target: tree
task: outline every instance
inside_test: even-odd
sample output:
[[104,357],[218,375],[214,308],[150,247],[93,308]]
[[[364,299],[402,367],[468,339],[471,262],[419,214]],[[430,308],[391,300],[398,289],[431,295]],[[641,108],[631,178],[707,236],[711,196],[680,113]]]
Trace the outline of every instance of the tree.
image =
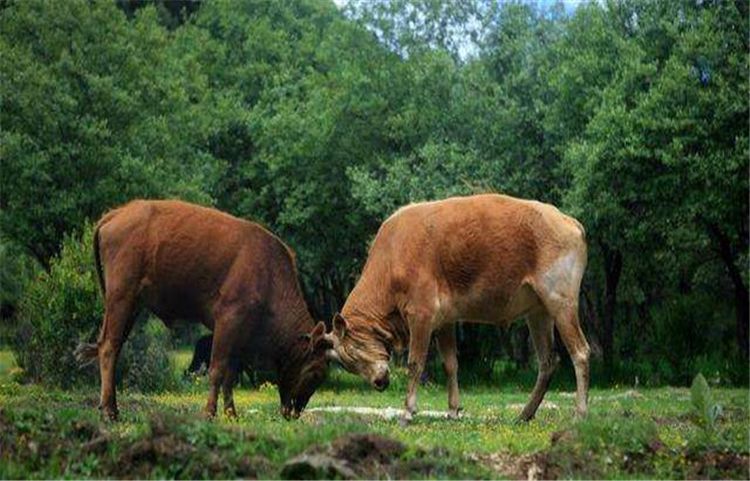
[[96,219],[104,210],[133,198],[172,196],[210,203],[207,193],[222,167],[204,148],[217,122],[208,100],[206,78],[192,73],[190,59],[172,54],[172,36],[160,25],[154,8],[141,9],[131,23],[111,1],[77,1],[64,3],[37,1],[14,2],[0,12],[0,65],[5,77],[0,85],[2,131],[0,135],[2,166],[0,173],[0,227],[3,233],[29,251],[44,266],[57,251],[63,234],[81,226],[85,219]]

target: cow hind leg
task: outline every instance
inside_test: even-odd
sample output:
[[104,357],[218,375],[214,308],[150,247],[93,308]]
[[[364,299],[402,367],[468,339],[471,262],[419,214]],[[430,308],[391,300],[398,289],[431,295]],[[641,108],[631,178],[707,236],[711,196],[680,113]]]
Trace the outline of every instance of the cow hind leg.
[[451,324],[436,333],[437,346],[442,359],[447,379],[448,395],[449,417],[453,418],[457,418],[460,412],[459,397],[459,390],[457,377],[458,369],[458,365],[456,347],[455,326]]
[[112,420],[117,420],[119,414],[116,401],[115,374],[116,362],[121,348],[132,328],[135,318],[134,311],[136,303],[136,295],[134,291],[112,289],[107,294],[105,304],[105,311],[103,324],[97,344],[97,354],[99,362],[101,384],[100,409],[103,415]]
[[519,420],[526,422],[533,418],[547,391],[551,377],[558,364],[558,359],[554,349],[554,322],[548,313],[541,309],[536,312],[528,315],[527,323],[534,346],[538,362],[538,376],[530,398],[519,416]]
[[559,309],[555,316],[555,324],[562,340],[570,356],[574,366],[576,378],[576,415],[580,417],[586,416],[588,409],[589,365],[590,348],[582,331],[579,320],[577,303],[569,303]]
[[578,304],[581,281],[586,264],[585,249],[564,255],[548,269],[535,283],[535,289],[540,299],[554,320],[555,325],[575,367],[577,389],[576,398],[576,413],[580,418],[587,414],[589,375],[589,361],[590,349],[581,329],[578,314]]

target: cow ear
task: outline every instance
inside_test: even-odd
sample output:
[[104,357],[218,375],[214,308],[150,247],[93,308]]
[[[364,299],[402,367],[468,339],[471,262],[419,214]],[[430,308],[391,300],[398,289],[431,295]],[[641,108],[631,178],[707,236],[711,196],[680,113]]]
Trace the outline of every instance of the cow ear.
[[323,336],[325,333],[325,324],[321,321],[319,321],[311,332],[309,336],[313,339],[316,339]]
[[340,339],[344,338],[347,328],[347,322],[341,314],[337,312],[334,316],[333,321],[333,333]]
[[311,333],[307,335],[310,340],[310,350],[314,351],[322,348],[327,349],[332,347],[332,344],[328,340],[325,335],[325,325],[321,320],[311,332]]

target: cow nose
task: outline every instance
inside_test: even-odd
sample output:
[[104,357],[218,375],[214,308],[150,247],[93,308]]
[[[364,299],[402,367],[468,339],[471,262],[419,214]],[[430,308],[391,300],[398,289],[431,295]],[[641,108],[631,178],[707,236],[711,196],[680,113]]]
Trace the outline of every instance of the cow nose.
[[389,378],[388,374],[385,374],[385,375],[374,380],[373,383],[374,387],[379,391],[383,391],[384,390],[388,387],[389,383]]

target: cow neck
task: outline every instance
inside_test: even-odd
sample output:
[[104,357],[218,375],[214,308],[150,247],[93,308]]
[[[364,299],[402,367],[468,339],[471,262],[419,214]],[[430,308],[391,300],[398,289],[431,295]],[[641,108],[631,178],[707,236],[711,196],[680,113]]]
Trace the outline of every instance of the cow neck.
[[349,296],[342,310],[342,316],[350,323],[354,325],[361,324],[376,324],[389,331],[393,329],[389,322],[396,307],[389,286],[385,285],[383,279],[389,278],[366,270]]
[[314,322],[300,293],[287,293],[279,298],[274,307],[274,316],[277,321],[272,323],[275,327],[272,337],[276,346],[275,353],[276,361],[280,366],[299,357],[302,344],[298,341],[301,335],[311,332],[314,326]]

